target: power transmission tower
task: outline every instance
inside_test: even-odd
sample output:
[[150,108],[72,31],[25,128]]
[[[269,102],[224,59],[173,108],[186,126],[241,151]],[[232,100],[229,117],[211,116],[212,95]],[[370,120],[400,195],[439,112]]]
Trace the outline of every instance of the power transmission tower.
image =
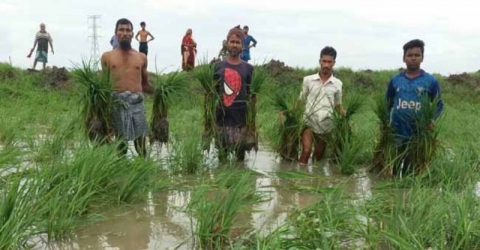
[[99,57],[99,44],[98,39],[102,36],[100,35],[101,19],[101,15],[90,15],[88,16],[89,24],[89,28],[91,32],[89,36],[91,39],[91,59],[93,60],[96,68]]

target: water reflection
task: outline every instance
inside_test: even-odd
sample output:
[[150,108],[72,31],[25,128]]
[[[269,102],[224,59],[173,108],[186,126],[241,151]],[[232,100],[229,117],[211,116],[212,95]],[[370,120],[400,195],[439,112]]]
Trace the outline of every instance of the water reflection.
[[[254,204],[242,210],[237,219],[232,234],[239,235],[249,230],[255,230],[262,235],[266,235],[284,222],[295,210],[304,208],[319,200],[323,194],[318,193],[292,190],[288,188],[294,182],[305,186],[316,187],[335,187],[346,182],[348,191],[356,196],[352,201],[355,205],[371,197],[371,179],[364,170],[351,177],[339,175],[336,167],[331,165],[325,160],[304,166],[300,166],[295,162],[284,161],[277,158],[270,152],[261,150],[256,153],[247,154],[247,160],[241,165],[258,173],[257,177],[252,184],[267,198],[262,202]],[[179,249],[190,249],[193,245],[192,230],[194,222],[184,210],[192,195],[190,190],[171,190],[154,193],[150,192],[143,203],[102,213],[110,216],[103,221],[77,230],[71,243],[55,246],[59,249],[173,249],[180,245]],[[280,178],[276,175],[280,171],[296,171],[308,173],[307,178],[292,181]],[[149,156],[160,161],[168,156],[168,150],[165,146],[161,147],[154,145]],[[205,157],[209,163],[215,163],[215,155],[210,152]],[[36,249],[50,249],[38,243]],[[133,158],[136,153],[130,149],[129,154]],[[213,175],[205,177],[214,179]]]

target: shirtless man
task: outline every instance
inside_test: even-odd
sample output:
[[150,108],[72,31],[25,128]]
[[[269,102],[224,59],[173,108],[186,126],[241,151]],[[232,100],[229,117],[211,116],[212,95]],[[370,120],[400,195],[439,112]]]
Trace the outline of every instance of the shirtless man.
[[145,137],[148,132],[148,125],[145,114],[145,109],[143,105],[143,92],[149,93],[153,93],[154,89],[148,82],[147,61],[147,57],[143,54],[136,51],[131,47],[131,43],[133,35],[133,25],[128,19],[122,18],[117,21],[115,32],[119,45],[116,49],[103,53],[101,60],[103,71],[107,71],[110,75],[114,90],[113,94],[114,98],[120,101],[114,104],[113,109],[113,123],[117,138],[121,140],[120,147],[121,152],[125,155],[128,149],[128,141],[134,140],[135,149],[140,156],[146,157],[146,148]]
[[[139,48],[139,52],[144,53],[146,56],[148,53],[148,42],[149,42],[155,39],[154,38],[152,34],[148,31],[145,29],[146,25],[145,22],[141,22],[140,24],[142,29],[139,31],[137,33],[135,37],[136,40],[140,43]],[[148,41],[147,39],[149,35],[151,37]],[[140,41],[138,38],[140,35]]]

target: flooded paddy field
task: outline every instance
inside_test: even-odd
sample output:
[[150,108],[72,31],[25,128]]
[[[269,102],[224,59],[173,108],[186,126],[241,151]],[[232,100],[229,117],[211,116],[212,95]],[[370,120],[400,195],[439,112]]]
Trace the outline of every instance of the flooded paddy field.
[[[150,145],[147,159],[138,158],[132,144],[126,157],[120,157],[114,144],[94,145],[85,137],[81,112],[81,91],[73,84],[59,89],[43,85],[36,75],[20,75],[0,82],[0,241],[0,249],[305,249],[480,249],[479,183],[480,113],[477,99],[468,96],[468,91],[441,81],[445,91],[446,115],[438,125],[441,148],[427,171],[419,175],[400,179],[371,173],[373,152],[378,135],[378,125],[372,108],[374,95],[384,92],[383,80],[392,72],[374,72],[369,76],[377,82],[374,88],[354,85],[355,74],[348,70],[340,70],[338,74],[344,76],[346,97],[353,92],[361,94],[365,101],[364,107],[352,120],[353,139],[358,145],[353,155],[352,174],[342,173],[342,167],[327,157],[300,167],[296,161],[282,161],[277,152],[278,126],[277,111],[272,103],[272,93],[279,83],[272,80],[259,95],[257,121],[260,140],[259,150],[249,152],[244,163],[232,159],[220,164],[213,144],[207,152],[202,145],[202,111],[203,97],[193,82],[191,91],[174,99],[169,113],[170,131],[169,142],[161,147],[157,144]],[[149,118],[153,101],[147,97],[146,105]]]

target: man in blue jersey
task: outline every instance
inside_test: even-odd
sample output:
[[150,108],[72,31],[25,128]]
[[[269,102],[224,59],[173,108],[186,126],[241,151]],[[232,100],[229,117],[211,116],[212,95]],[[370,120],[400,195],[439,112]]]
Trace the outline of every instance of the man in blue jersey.
[[249,30],[249,28],[248,26],[244,26],[243,29],[244,34],[243,49],[241,56],[241,59],[246,62],[249,62],[247,61],[251,60],[250,53],[250,48],[255,47],[256,47],[257,42],[252,36],[248,34]]
[[[443,102],[440,87],[435,77],[421,69],[420,66],[424,58],[424,42],[420,40],[416,39],[410,41],[403,46],[404,53],[403,60],[407,66],[406,70],[394,76],[389,83],[386,96],[391,125],[395,133],[395,141],[397,148],[397,152],[405,152],[409,142],[416,134],[418,130],[415,117],[422,109],[421,105],[423,97],[428,96],[430,101],[437,101],[436,113],[434,119],[428,124],[427,129],[433,130],[435,125],[435,121],[440,115],[443,109]],[[404,175],[409,174],[413,171],[413,167],[407,153],[407,156],[402,157],[394,167],[394,175]]]

